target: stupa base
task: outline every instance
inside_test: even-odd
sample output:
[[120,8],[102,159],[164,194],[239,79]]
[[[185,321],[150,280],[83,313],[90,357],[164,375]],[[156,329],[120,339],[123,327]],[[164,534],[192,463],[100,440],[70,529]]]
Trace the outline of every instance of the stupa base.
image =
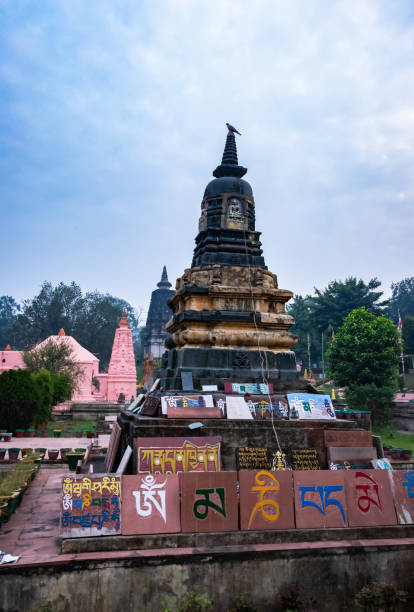
[[273,384],[275,390],[285,390],[290,387],[297,389],[301,382],[296,366],[295,355],[290,351],[277,353],[267,350],[245,350],[214,348],[189,348],[177,349],[173,348],[164,354],[160,374],[162,390],[182,390],[181,373],[186,372],[192,372],[194,389],[201,391],[203,385],[217,385],[219,391],[224,391],[224,382],[235,382],[254,383],[263,382],[264,377],[268,383]]

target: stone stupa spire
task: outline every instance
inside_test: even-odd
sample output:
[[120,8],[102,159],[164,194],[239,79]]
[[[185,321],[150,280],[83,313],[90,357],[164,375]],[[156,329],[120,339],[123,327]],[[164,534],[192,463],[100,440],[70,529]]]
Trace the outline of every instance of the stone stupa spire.
[[282,391],[287,383],[282,380],[298,379],[294,352],[290,349],[298,340],[289,330],[294,323],[293,317],[285,311],[285,304],[293,295],[291,291],[278,288],[277,276],[267,269],[261,248],[260,235],[255,226],[255,203],[251,186],[243,177],[248,170],[239,165],[235,137],[235,128],[227,124],[228,130],[221,164],[213,171],[214,179],[206,186],[201,204],[201,213],[192,264],[177,281],[175,295],[168,302],[173,313],[165,328],[172,335],[167,341],[168,352],[164,355],[160,374],[162,390],[182,389],[181,374],[186,371],[192,371],[194,389],[201,390],[203,385],[215,384],[223,392],[225,382],[261,382],[265,379]]
[[165,264],[163,267],[162,274],[160,282],[157,283],[157,287],[161,289],[170,289],[172,285],[171,284],[168,280],[167,270]]
[[236,142],[234,133],[228,131],[221,164],[213,171],[213,176],[219,178],[224,176],[242,178],[247,172],[247,168],[239,166],[238,159]]

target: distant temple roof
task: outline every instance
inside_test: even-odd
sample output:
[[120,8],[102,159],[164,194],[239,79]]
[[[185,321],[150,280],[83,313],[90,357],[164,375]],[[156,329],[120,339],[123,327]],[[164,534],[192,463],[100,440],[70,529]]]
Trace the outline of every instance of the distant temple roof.
[[72,350],[72,355],[74,360],[78,362],[85,363],[93,362],[99,361],[97,357],[90,352],[79,344],[72,336],[67,336],[62,328],[57,335],[50,336],[38,344],[34,349],[38,349],[51,340],[55,342],[60,342],[62,341],[69,345]]

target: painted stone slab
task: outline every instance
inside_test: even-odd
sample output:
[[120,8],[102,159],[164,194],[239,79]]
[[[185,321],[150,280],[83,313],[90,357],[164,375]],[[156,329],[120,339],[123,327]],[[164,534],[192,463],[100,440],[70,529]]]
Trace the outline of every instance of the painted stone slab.
[[112,472],[114,465],[116,454],[118,450],[119,443],[121,434],[121,428],[116,421],[113,426],[105,459],[105,472]]
[[346,431],[324,430],[324,437],[325,447],[373,447],[372,438],[372,432],[365,430],[353,431],[355,430]]
[[341,472],[344,476],[345,480],[346,493],[348,512],[348,520],[350,526],[371,526],[390,525],[397,524],[397,521],[389,478],[387,470],[350,470]]
[[317,450],[313,449],[292,449],[290,453],[290,460],[293,470],[301,471],[312,470],[320,470],[320,467]]
[[143,403],[138,411],[139,414],[145,416],[157,416],[159,413],[161,405],[161,398],[157,396],[151,395],[147,395]]
[[332,403],[331,398],[327,395],[293,393],[295,394],[287,394],[287,398],[289,403],[289,407],[291,411],[296,411],[299,419],[314,419],[335,420],[336,418],[335,412]]
[[187,396],[164,396],[161,398],[162,410],[162,414],[170,416],[170,410],[179,408],[186,409],[195,409],[195,410],[208,407],[211,408],[215,406],[211,395],[189,395]]
[[388,476],[390,481],[398,522],[401,524],[414,524],[414,470],[410,470],[406,471],[402,470],[396,471],[389,471]]
[[122,481],[122,535],[162,533],[174,533],[181,531],[179,493],[179,476],[172,474],[149,475],[138,474],[134,475],[123,476]]
[[270,404],[269,399],[262,396],[252,396],[248,398],[245,396],[245,400],[252,414],[253,418],[258,420],[267,419],[277,419],[288,418],[289,412],[288,403],[285,396],[275,396],[271,397],[271,402]]
[[227,419],[244,420],[253,420],[253,417],[250,411],[248,406],[243,397],[230,396],[226,396],[226,405]]
[[204,532],[233,531],[238,529],[237,478],[237,472],[220,472],[218,473],[186,473],[180,474],[181,500],[181,523],[183,532]]
[[238,470],[270,470],[272,466],[272,458],[270,450],[264,447],[239,447],[236,452],[236,461]]
[[62,484],[60,508],[60,522],[59,531],[60,537],[84,537],[121,534],[120,500],[121,496],[121,477],[110,475],[95,475],[91,477],[67,475],[63,477]]
[[138,472],[156,474],[188,472],[215,472],[220,471],[221,464],[220,451],[221,436],[213,437],[191,437],[187,438],[181,437],[137,438],[138,460]]
[[258,394],[267,395],[273,393],[273,384],[269,384],[241,383],[232,383],[224,382],[224,390],[226,394]]
[[[210,395],[200,395],[198,396],[172,397],[162,398],[162,401],[166,400],[166,409],[168,418],[223,418],[223,411],[218,407],[214,406],[213,397]],[[164,404],[163,406],[163,413],[164,411]]]
[[344,477],[344,472],[322,470],[317,472],[307,471],[301,471],[293,472],[295,508],[296,528],[344,527],[348,525],[347,514],[347,508]]
[[239,471],[240,497],[240,516],[241,530],[267,530],[290,529],[295,528],[293,497],[293,477],[291,471],[273,471],[262,470],[258,471]]

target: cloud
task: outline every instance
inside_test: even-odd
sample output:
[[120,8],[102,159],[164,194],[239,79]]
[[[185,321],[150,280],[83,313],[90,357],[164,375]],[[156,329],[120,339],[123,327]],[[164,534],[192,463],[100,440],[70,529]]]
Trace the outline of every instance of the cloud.
[[34,293],[42,281],[78,280],[84,289],[98,288],[126,298],[136,305],[146,304],[166,262],[171,277],[177,277],[190,265],[202,194],[222,153],[226,120],[240,128],[239,160],[249,168],[248,178],[256,195],[257,229],[263,231],[264,254],[269,268],[279,275],[280,285],[302,294],[324,286],[334,278],[378,276],[386,285],[412,274],[413,180],[413,32],[414,15],[411,2],[290,0],[258,0],[254,3],[217,0],[126,1],[102,0],[45,0],[41,3],[0,1],[0,94],[3,106],[0,121],[0,167],[2,190],[3,247],[14,256],[1,262],[4,291],[20,298]]

